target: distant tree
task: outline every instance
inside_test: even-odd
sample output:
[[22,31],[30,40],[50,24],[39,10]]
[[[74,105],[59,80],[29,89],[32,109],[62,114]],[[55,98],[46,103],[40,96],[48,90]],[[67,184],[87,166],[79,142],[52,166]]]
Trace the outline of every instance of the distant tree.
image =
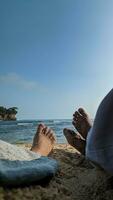
[[17,110],[18,108],[17,107],[13,107],[9,108],[8,109],[2,106],[0,106],[0,120],[2,118],[4,120],[16,120],[15,114],[16,115],[17,114]]
[[0,107],[0,114],[3,118],[6,114],[7,112],[7,109],[5,107],[1,106]]
[[19,108],[15,107],[12,107],[7,109],[7,114],[11,115],[9,114],[15,114],[16,116],[17,112],[17,109]]

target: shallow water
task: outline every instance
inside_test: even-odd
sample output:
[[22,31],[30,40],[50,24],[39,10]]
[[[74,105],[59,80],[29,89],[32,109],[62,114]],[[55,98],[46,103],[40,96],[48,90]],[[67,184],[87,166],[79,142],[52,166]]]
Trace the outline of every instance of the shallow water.
[[45,124],[54,130],[56,135],[57,141],[59,143],[66,143],[65,137],[63,135],[63,128],[72,128],[72,125],[71,120],[63,119],[65,120],[27,120],[9,121],[0,121],[0,139],[11,143],[31,143],[34,135],[36,131],[37,127],[37,126],[39,123],[43,123]]

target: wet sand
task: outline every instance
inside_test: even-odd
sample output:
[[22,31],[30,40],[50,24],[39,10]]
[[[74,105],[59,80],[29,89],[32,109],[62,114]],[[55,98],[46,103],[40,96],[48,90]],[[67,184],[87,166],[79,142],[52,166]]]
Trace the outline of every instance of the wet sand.
[[[15,189],[5,189],[1,187],[0,190],[0,200],[26,200],[30,199],[35,200],[76,200],[112,200],[113,198],[113,178],[101,169],[91,164],[91,162],[86,160],[84,156],[79,155],[77,151],[72,147],[70,145],[64,144],[57,144],[55,147],[51,156],[52,157],[58,160],[60,165],[60,170],[52,180],[46,185],[40,186],[41,185],[36,185],[28,187]],[[30,147],[29,143],[28,145],[20,145],[27,148],[31,148]]]

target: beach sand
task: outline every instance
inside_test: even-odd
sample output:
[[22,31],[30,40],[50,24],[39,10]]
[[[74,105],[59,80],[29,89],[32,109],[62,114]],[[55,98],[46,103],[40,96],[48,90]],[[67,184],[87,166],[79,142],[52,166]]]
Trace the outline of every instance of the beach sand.
[[[36,185],[23,188],[11,189],[5,189],[1,187],[0,188],[0,200],[54,200],[108,200],[112,200],[113,198],[113,180],[111,176],[107,174],[101,169],[91,164],[91,162],[87,161],[86,160],[84,156],[79,155],[77,151],[72,147],[70,145],[64,144],[57,144],[55,147],[51,156],[52,157],[59,161],[60,166],[60,170],[52,180],[46,185],[40,186],[41,185]],[[31,146],[29,145],[22,145],[26,148],[28,148]]]

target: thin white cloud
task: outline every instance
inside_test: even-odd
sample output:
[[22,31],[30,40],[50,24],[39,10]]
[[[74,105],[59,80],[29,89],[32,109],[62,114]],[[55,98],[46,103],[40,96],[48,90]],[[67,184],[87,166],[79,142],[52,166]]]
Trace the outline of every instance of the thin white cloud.
[[33,81],[30,81],[25,79],[19,75],[15,73],[9,73],[5,75],[1,75],[0,78],[0,84],[6,84],[10,85],[9,84],[23,89],[28,90],[36,89],[40,88],[40,87],[37,82]]

